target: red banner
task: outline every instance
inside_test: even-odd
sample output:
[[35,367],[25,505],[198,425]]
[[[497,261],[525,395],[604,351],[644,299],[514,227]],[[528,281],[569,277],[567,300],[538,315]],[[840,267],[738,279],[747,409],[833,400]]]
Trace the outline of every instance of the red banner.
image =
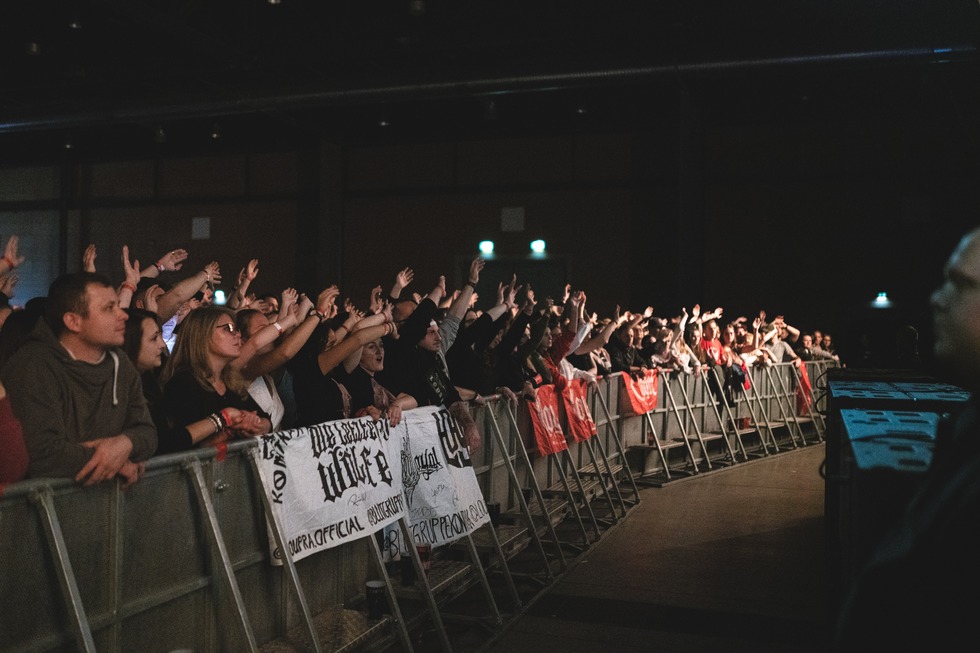
[[567,444],[558,419],[558,406],[556,393],[553,384],[539,386],[536,391],[537,399],[533,402],[528,402],[529,409],[538,450],[542,456],[553,454],[567,449]]
[[643,369],[636,380],[629,374],[623,374],[625,392],[634,415],[642,415],[657,408],[659,369]]
[[800,360],[800,382],[797,388],[796,396],[797,412],[798,416],[805,416],[810,414],[810,406],[813,402],[813,397],[811,384],[809,378],[806,364]]
[[568,384],[562,394],[568,426],[570,434],[575,442],[582,442],[597,434],[597,430],[586,400],[588,385],[584,379],[573,379]]

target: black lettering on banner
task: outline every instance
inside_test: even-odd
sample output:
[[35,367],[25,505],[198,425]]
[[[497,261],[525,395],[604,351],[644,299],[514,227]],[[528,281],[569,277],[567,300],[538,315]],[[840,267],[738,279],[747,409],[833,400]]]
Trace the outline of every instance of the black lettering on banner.
[[443,466],[439,460],[435,447],[431,447],[413,458],[412,464],[427,481],[435,473],[443,469]]
[[397,495],[391,497],[368,508],[367,512],[368,522],[372,526],[380,522],[389,520],[402,513],[403,507],[401,495]]
[[390,488],[393,482],[389,465],[383,452],[372,453],[371,449],[363,446],[358,452],[355,447],[336,447],[330,451],[326,463],[318,462],[317,468],[320,478],[325,502],[337,501],[348,489],[364,485],[375,487],[385,482]]
[[336,445],[336,437],[331,430],[330,425],[324,423],[308,427],[309,431],[310,442],[312,449],[312,457],[319,458],[322,453],[332,448]]
[[463,435],[456,421],[447,410],[443,409],[434,414],[439,437],[447,463],[452,467],[463,468],[472,465],[463,439]]

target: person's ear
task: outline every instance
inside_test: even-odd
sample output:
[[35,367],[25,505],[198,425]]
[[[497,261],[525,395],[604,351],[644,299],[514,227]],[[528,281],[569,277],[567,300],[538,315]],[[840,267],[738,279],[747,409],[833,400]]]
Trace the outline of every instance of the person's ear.
[[68,330],[74,333],[80,332],[81,323],[84,318],[79,314],[72,312],[66,312],[62,317],[63,323]]

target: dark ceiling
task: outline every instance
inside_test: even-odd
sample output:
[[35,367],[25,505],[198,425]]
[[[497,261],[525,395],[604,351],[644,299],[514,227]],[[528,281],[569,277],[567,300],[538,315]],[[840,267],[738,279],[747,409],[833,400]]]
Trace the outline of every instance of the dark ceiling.
[[540,126],[544,122],[592,120],[607,125],[650,118],[665,95],[681,90],[699,97],[708,110],[725,97],[725,111],[795,111],[869,94],[919,92],[939,67],[959,86],[976,86],[980,16],[977,0],[605,0],[601,1],[467,0],[256,0],[23,0],[7,8],[0,24],[0,135],[96,133],[148,138],[164,125],[171,135],[196,121],[228,130],[284,125],[298,134],[328,135],[364,125],[411,120],[441,130],[465,129],[464,122]]

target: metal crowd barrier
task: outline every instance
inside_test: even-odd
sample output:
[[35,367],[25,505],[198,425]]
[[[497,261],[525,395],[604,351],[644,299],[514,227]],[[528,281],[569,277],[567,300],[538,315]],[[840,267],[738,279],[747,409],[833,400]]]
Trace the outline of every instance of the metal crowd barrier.
[[[82,651],[248,651],[276,638],[296,623],[302,609],[281,570],[269,564],[269,542],[259,486],[247,454],[254,442],[232,443],[224,459],[218,462],[214,448],[150,459],[145,478],[124,492],[109,483],[83,489],[67,479],[33,479],[6,487],[0,501],[0,651],[20,652],[74,649]],[[316,613],[361,593],[369,564],[365,544],[334,548],[296,563],[309,611]]]
[[[294,578],[286,567],[270,565],[268,525],[262,492],[250,453],[256,441],[233,442],[221,459],[213,448],[150,459],[145,478],[125,491],[107,483],[84,489],[67,479],[34,479],[6,486],[0,501],[0,652],[57,651],[245,651],[261,648],[318,615],[362,596],[364,580],[377,574],[373,537],[330,549],[296,562]],[[497,397],[473,410],[485,444],[472,460],[486,501],[514,514],[511,530],[497,529],[493,549],[508,556],[526,548],[541,563],[535,576],[543,592],[567,569],[565,535],[558,535],[550,511],[555,505],[563,516],[576,504],[582,529],[601,536],[600,530],[620,522],[639,501],[636,480],[675,471],[695,473],[795,446],[823,441],[821,408],[826,405],[826,369],[834,363],[807,363],[815,407],[803,437],[775,415],[794,407],[799,377],[790,364],[751,370],[752,389],[731,404],[713,392],[708,375],[664,375],[659,406],[647,415],[627,415],[620,409],[623,386],[618,374],[602,379],[590,390],[588,402],[598,434],[586,443],[571,443],[562,459],[537,455],[526,406],[516,411]],[[681,439],[691,446],[668,449],[683,454],[678,461],[651,451],[650,437],[666,442]],[[411,645],[389,625],[386,637]],[[357,641],[358,634],[338,634],[338,641]],[[586,533],[582,543],[587,548],[597,540]],[[721,438],[707,437],[720,430]]]

